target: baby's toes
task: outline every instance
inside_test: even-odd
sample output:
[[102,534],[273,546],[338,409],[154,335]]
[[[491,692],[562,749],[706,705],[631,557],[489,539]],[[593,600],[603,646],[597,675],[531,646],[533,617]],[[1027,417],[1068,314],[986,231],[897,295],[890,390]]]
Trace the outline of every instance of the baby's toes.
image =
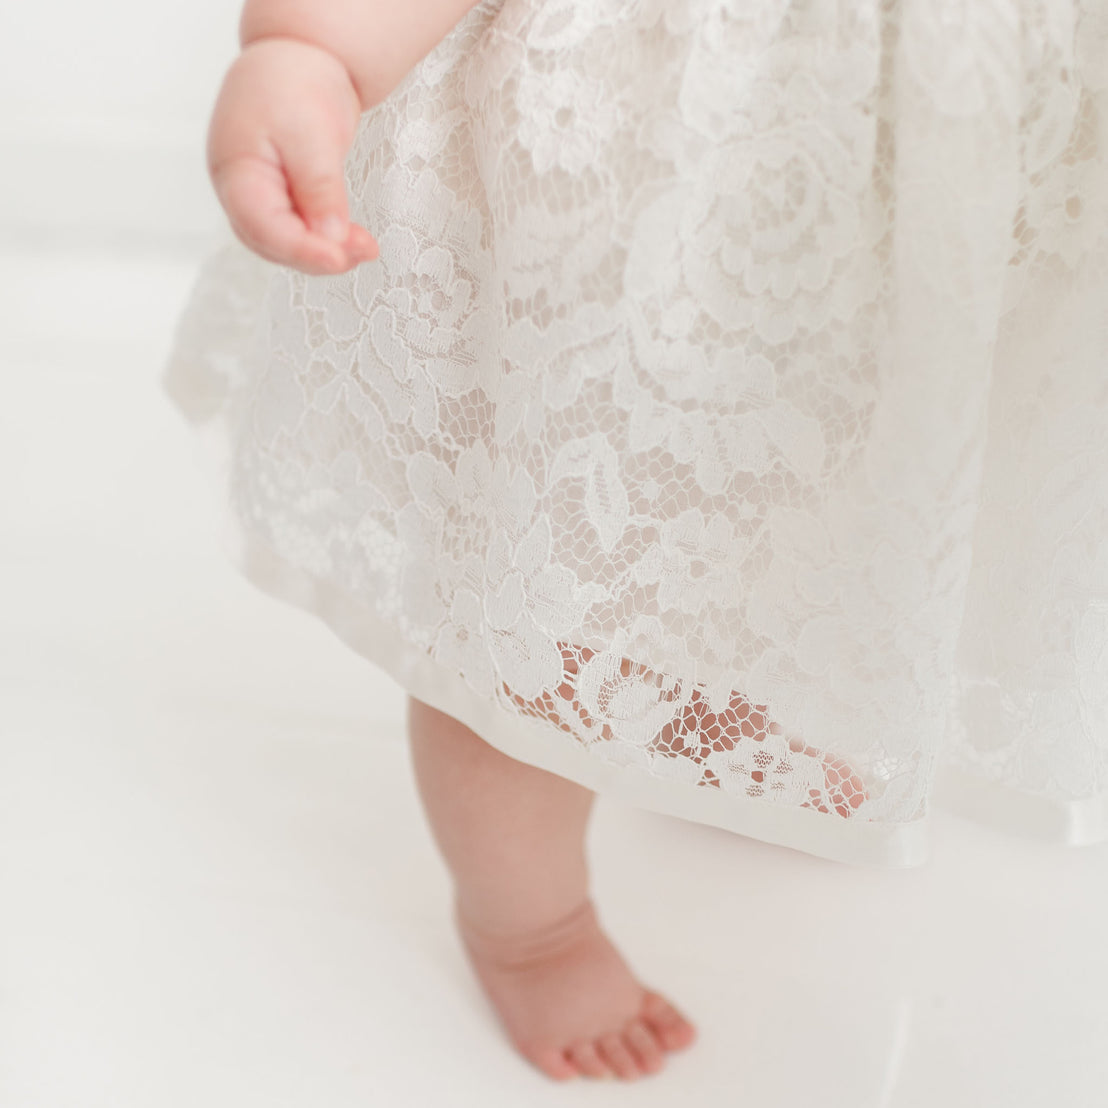
[[668,1050],[682,1049],[690,1045],[696,1037],[696,1031],[692,1024],[683,1016],[663,997],[659,994],[648,991],[643,1006],[641,1016],[646,1025],[656,1036],[663,1047]]
[[582,1076],[597,1078],[611,1077],[611,1071],[608,1066],[599,1055],[595,1044],[591,1041],[582,1041],[574,1044],[565,1051],[566,1056]]
[[629,1080],[633,1080],[641,1076],[641,1071],[634,1055],[625,1041],[621,1032],[611,1032],[599,1037],[596,1041],[598,1053],[618,1077]]
[[624,1028],[623,1039],[635,1057],[642,1072],[650,1074],[660,1071],[665,1066],[664,1049],[658,1039],[642,1019],[634,1019]]

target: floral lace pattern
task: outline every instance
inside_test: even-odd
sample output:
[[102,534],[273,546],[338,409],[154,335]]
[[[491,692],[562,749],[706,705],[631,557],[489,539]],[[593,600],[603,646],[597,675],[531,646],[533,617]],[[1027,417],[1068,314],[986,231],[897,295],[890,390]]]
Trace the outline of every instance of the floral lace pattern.
[[240,522],[291,564],[369,601],[396,634],[396,649],[428,656],[506,714],[533,718],[600,759],[692,790],[717,789],[753,811],[807,807],[827,820],[898,825],[924,816],[938,760],[1018,791],[1067,800],[1108,791],[1108,1],[1101,0],[595,0],[486,0],[378,107],[364,116],[346,167],[353,217],[379,236],[380,261],[331,278],[271,266],[232,243],[207,262],[180,325],[166,383],[196,421],[224,418],[231,456],[228,493]]

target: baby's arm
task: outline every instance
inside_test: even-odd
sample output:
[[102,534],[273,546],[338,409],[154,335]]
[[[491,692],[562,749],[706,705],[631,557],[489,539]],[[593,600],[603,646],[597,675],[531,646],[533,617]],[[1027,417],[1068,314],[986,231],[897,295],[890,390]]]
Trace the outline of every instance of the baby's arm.
[[383,101],[417,63],[428,54],[478,1],[472,0],[272,0],[245,0],[240,23],[240,42],[243,47],[268,38],[291,38],[323,49],[343,63],[364,111]]
[[246,0],[240,23],[241,52],[223,80],[208,132],[208,168],[217,194],[235,232],[242,242],[264,258],[316,274],[345,272],[358,262],[377,257],[377,244],[366,230],[349,222],[343,168],[361,113],[382,101],[478,0],[250,0]]

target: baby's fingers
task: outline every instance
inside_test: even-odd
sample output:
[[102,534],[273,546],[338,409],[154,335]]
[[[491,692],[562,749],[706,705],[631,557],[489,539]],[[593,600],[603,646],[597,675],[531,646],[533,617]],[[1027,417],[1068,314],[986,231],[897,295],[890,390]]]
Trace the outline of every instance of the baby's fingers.
[[[222,164],[213,175],[213,182],[235,233],[245,245],[266,259],[312,274],[335,274],[347,271],[360,262],[377,257],[377,244],[368,231],[346,220],[346,197],[342,194],[337,240],[322,234],[319,200],[324,194],[317,188],[314,207],[316,228],[310,228],[307,219],[294,206],[295,191],[278,161],[251,155],[242,155]],[[336,216],[334,199],[327,199],[332,217]]]

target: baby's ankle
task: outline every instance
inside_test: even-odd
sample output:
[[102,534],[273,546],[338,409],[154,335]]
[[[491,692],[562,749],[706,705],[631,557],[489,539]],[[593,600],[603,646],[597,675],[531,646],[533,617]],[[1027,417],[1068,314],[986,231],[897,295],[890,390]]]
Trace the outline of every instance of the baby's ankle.
[[455,898],[455,920],[462,938],[475,954],[494,961],[504,969],[548,959],[570,949],[597,932],[599,924],[592,900],[586,896],[565,910],[554,914],[536,915],[532,921],[523,922],[517,910],[510,921],[502,920],[484,906],[477,908],[468,904],[460,896]]

